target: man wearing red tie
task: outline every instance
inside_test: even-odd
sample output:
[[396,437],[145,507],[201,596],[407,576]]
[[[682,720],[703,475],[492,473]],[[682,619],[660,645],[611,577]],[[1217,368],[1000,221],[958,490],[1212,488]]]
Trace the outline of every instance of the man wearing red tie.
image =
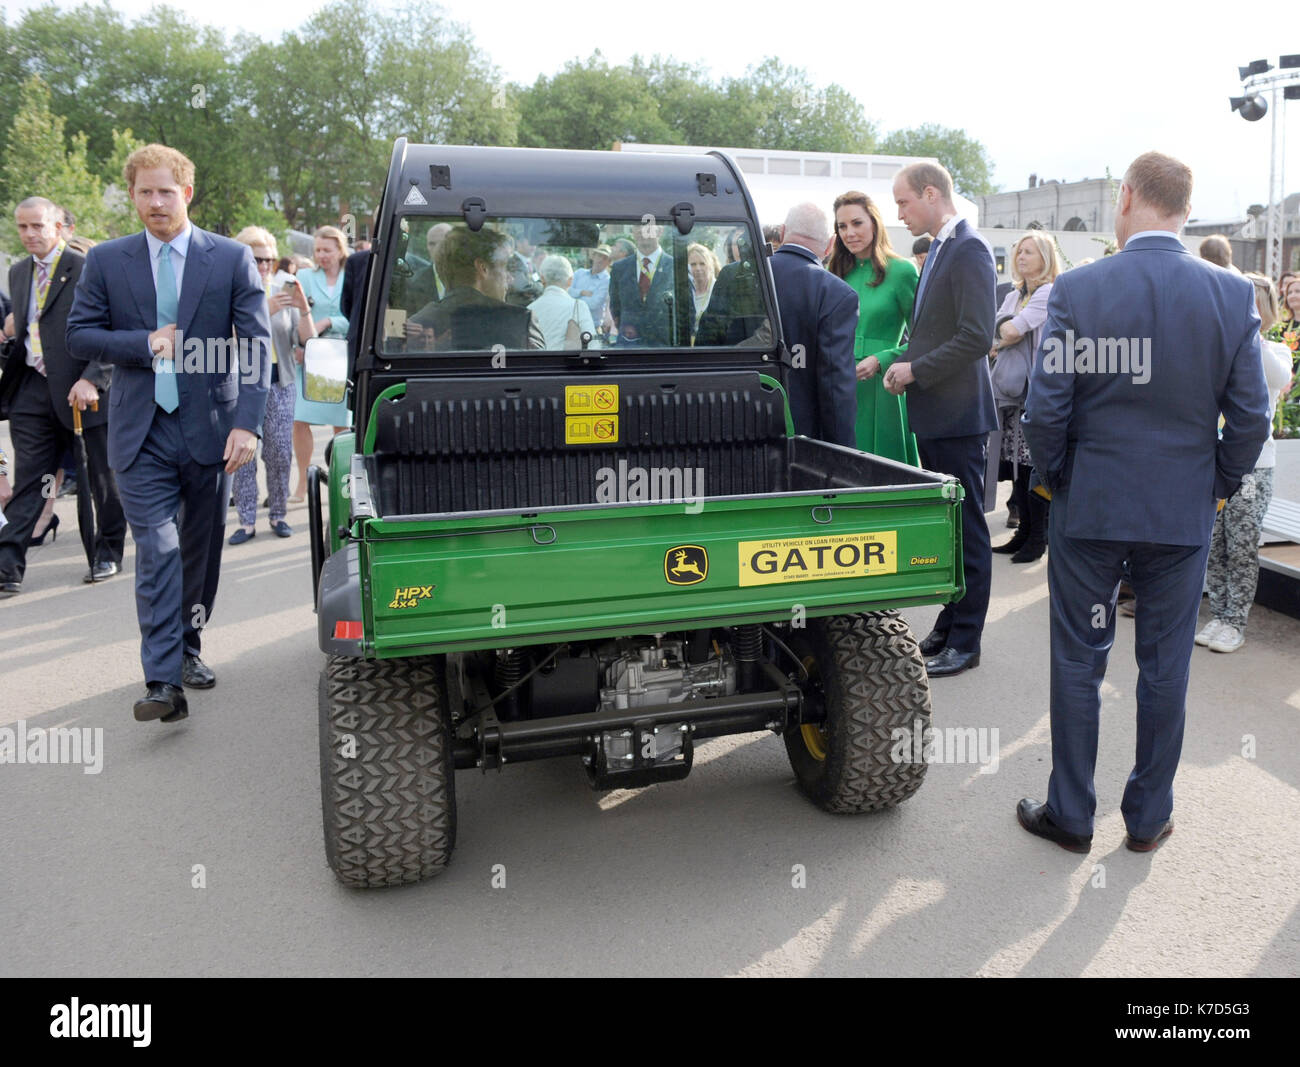
[[[18,204],[14,214],[20,239],[30,255],[16,262],[10,270],[10,287],[16,303],[4,331],[17,341],[0,377],[0,419],[8,418],[16,454],[17,474],[13,498],[6,508],[7,524],[0,528],[0,598],[21,592],[30,535],[51,490],[61,459],[73,440],[72,404],[82,409],[87,470],[78,471],[81,483],[94,497],[98,531],[94,537],[95,561],[84,580],[98,582],[118,573],[123,553],[126,524],[113,475],[107,460],[108,389],[112,366],[72,356],[66,343],[66,324],[85,258],[64,243],[61,209],[44,197],[29,197]],[[99,411],[86,410],[98,401]]]
[[610,294],[610,312],[619,332],[619,345],[668,346],[672,344],[673,303],[673,259],[659,246],[663,227],[654,223],[646,222],[632,228],[638,254],[617,261],[611,269]]

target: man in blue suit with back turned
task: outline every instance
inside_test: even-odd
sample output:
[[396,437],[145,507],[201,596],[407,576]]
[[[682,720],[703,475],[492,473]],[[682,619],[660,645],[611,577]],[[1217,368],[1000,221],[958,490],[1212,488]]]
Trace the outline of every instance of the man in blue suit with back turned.
[[802,203],[791,209],[781,230],[782,243],[770,260],[784,338],[793,358],[788,379],[788,398],[795,433],[856,449],[855,421],[857,409],[854,346],[859,310],[858,296],[851,286],[822,267],[820,258],[827,253],[832,235],[827,214],[814,203]]
[[994,328],[996,274],[991,250],[978,233],[956,214],[951,175],[936,163],[916,163],[903,168],[894,179],[893,192],[900,218],[915,237],[925,233],[933,238],[917,288],[907,345],[858,363],[856,375],[867,378],[886,366],[883,388],[897,396],[906,392],[909,425],[916,437],[922,467],[958,478],[963,486],[962,527],[965,593],[961,601],[944,606],[932,630],[920,645],[929,677],[951,676],[979,665],[982,633],[989,600],[992,568],[990,537],[983,509],[988,434],[996,427],[996,413],[987,359]]
[[1121,802],[1129,850],[1147,852],[1159,848],[1172,832],[1173,781],[1182,749],[1189,664],[1217,502],[1231,496],[1255,463],[1270,429],[1253,288],[1248,280],[1189,255],[1177,236],[1189,213],[1192,171],[1176,159],[1151,151],[1134,160],[1121,184],[1114,228],[1121,253],[1060,276],[1053,287],[1022,421],[1036,470],[1053,495],[1049,536],[1052,768],[1046,804],[1023,798],[1016,811],[1023,828],[1077,853],[1090,851],[1093,829],[1100,690],[1113,640],[1118,583],[1126,559],[1137,596],[1135,650],[1138,667],[1136,760]]
[[180,151],[152,143],[130,154],[124,169],[127,188],[147,232],[98,244],[87,256],[68,321],[67,340],[76,357],[114,364],[109,421],[109,462],[117,476],[124,511],[137,546],[136,593],[146,694],[133,708],[137,720],[179,721],[189,714],[183,686],[209,688],[216,678],[200,658],[200,632],[212,613],[220,565],[230,473],[254,459],[267,399],[270,336],[265,294],[249,247],[192,226],[186,211],[193,194],[194,166]]

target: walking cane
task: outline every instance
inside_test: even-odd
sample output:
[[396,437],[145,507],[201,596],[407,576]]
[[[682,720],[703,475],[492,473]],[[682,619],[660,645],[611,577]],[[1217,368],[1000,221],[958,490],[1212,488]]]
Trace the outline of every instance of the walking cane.
[[[72,408],[75,442],[75,450],[78,467],[77,517],[79,532],[92,574],[95,566],[95,524],[93,495],[90,485],[90,477],[82,424],[82,410],[72,403]],[[91,401],[91,410],[98,411],[98,400]]]

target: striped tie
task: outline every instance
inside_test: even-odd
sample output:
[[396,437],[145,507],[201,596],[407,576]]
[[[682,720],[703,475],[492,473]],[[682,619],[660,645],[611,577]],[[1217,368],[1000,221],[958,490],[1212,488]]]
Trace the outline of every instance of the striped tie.
[[[31,324],[31,336],[33,343],[32,348],[34,360],[33,368],[44,377],[47,373],[39,336],[39,311],[37,321]],[[36,260],[36,268],[38,273],[37,284],[38,305],[43,304],[48,288],[49,280],[48,265],[42,261]]]

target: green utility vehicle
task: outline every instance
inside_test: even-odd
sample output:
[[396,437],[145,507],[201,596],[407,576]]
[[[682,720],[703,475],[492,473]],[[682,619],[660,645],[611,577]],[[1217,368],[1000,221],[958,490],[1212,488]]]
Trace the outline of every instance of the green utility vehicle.
[[457,834],[455,771],[497,771],[524,760],[573,757],[597,791],[685,779],[702,740],[765,730],[782,736],[799,787],[827,812],[863,812],[899,804],[921,786],[926,763],[898,761],[899,737],[930,726],[929,684],[914,636],[894,609],[961,597],[960,483],[946,477],[792,434],[783,386],[805,370],[796,338],[784,344],[757,213],[738,169],[728,157],[421,146],[397,142],[385,185],[351,357],[338,341],[311,341],[307,357],[309,396],[350,395],[355,431],[338,435],[309,480],[315,596],[324,666],[320,686],[320,749],[325,843],[329,864],[345,884],[366,888],[422,880],[448,864]]

